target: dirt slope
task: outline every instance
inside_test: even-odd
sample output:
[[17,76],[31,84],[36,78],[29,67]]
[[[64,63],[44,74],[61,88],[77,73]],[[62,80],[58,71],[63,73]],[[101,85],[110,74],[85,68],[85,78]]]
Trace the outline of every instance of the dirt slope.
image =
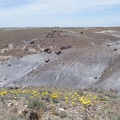
[[120,79],[119,75],[120,71],[120,36],[119,38],[120,32],[120,28],[23,28],[19,29],[1,29],[0,32],[0,60],[1,58],[0,67],[0,81],[1,79],[0,85],[3,86],[50,86],[48,85],[55,86],[59,86],[76,89],[87,88],[93,87],[94,88],[99,88],[108,90],[113,89],[120,91]]

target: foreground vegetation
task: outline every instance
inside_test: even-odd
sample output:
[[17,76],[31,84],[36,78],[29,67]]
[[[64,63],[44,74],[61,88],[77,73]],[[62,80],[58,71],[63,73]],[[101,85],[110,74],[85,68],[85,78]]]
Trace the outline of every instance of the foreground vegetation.
[[63,119],[68,120],[120,120],[120,103],[119,98],[116,94],[105,92],[101,93],[88,91],[79,90],[77,91],[64,89],[49,87],[40,87],[38,88],[7,88],[9,89],[2,88],[0,91],[0,98],[1,102],[0,107],[0,120],[59,120]]

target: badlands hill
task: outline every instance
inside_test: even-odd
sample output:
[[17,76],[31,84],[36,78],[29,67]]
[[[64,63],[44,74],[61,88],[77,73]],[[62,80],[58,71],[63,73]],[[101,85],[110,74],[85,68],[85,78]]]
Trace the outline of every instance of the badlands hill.
[[120,27],[108,28],[61,28],[54,28],[10,28],[0,29],[0,87],[6,87],[10,86],[14,87],[43,86],[52,86],[68,88],[77,89],[98,89],[116,91],[116,92],[120,91]]

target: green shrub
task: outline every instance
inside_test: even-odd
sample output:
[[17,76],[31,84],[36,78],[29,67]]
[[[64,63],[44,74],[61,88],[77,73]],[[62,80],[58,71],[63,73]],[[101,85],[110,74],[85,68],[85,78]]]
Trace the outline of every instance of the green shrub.
[[28,105],[29,108],[32,109],[38,109],[36,110],[41,109],[45,111],[47,110],[46,104],[41,101],[37,99],[34,99],[30,101]]
[[66,118],[67,116],[66,112],[63,111],[59,113],[59,116],[62,118]]
[[84,91],[80,89],[76,92],[81,96],[85,95],[84,94]]
[[16,116],[12,116],[10,120],[17,120],[17,117]]
[[53,103],[59,103],[59,99],[55,98],[57,99],[52,99],[53,101]]
[[57,111],[53,111],[52,114],[52,115],[59,116],[59,113]]

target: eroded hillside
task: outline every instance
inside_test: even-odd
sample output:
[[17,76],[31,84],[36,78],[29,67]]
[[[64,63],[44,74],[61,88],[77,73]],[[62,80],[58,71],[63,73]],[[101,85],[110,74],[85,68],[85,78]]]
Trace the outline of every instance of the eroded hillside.
[[1,59],[0,66],[0,86],[19,86],[23,87],[28,86],[61,86],[66,88],[79,89],[91,88],[95,89],[96,88],[103,89],[107,90],[120,91],[120,32],[120,28],[23,28],[19,29],[0,29],[0,61]]

